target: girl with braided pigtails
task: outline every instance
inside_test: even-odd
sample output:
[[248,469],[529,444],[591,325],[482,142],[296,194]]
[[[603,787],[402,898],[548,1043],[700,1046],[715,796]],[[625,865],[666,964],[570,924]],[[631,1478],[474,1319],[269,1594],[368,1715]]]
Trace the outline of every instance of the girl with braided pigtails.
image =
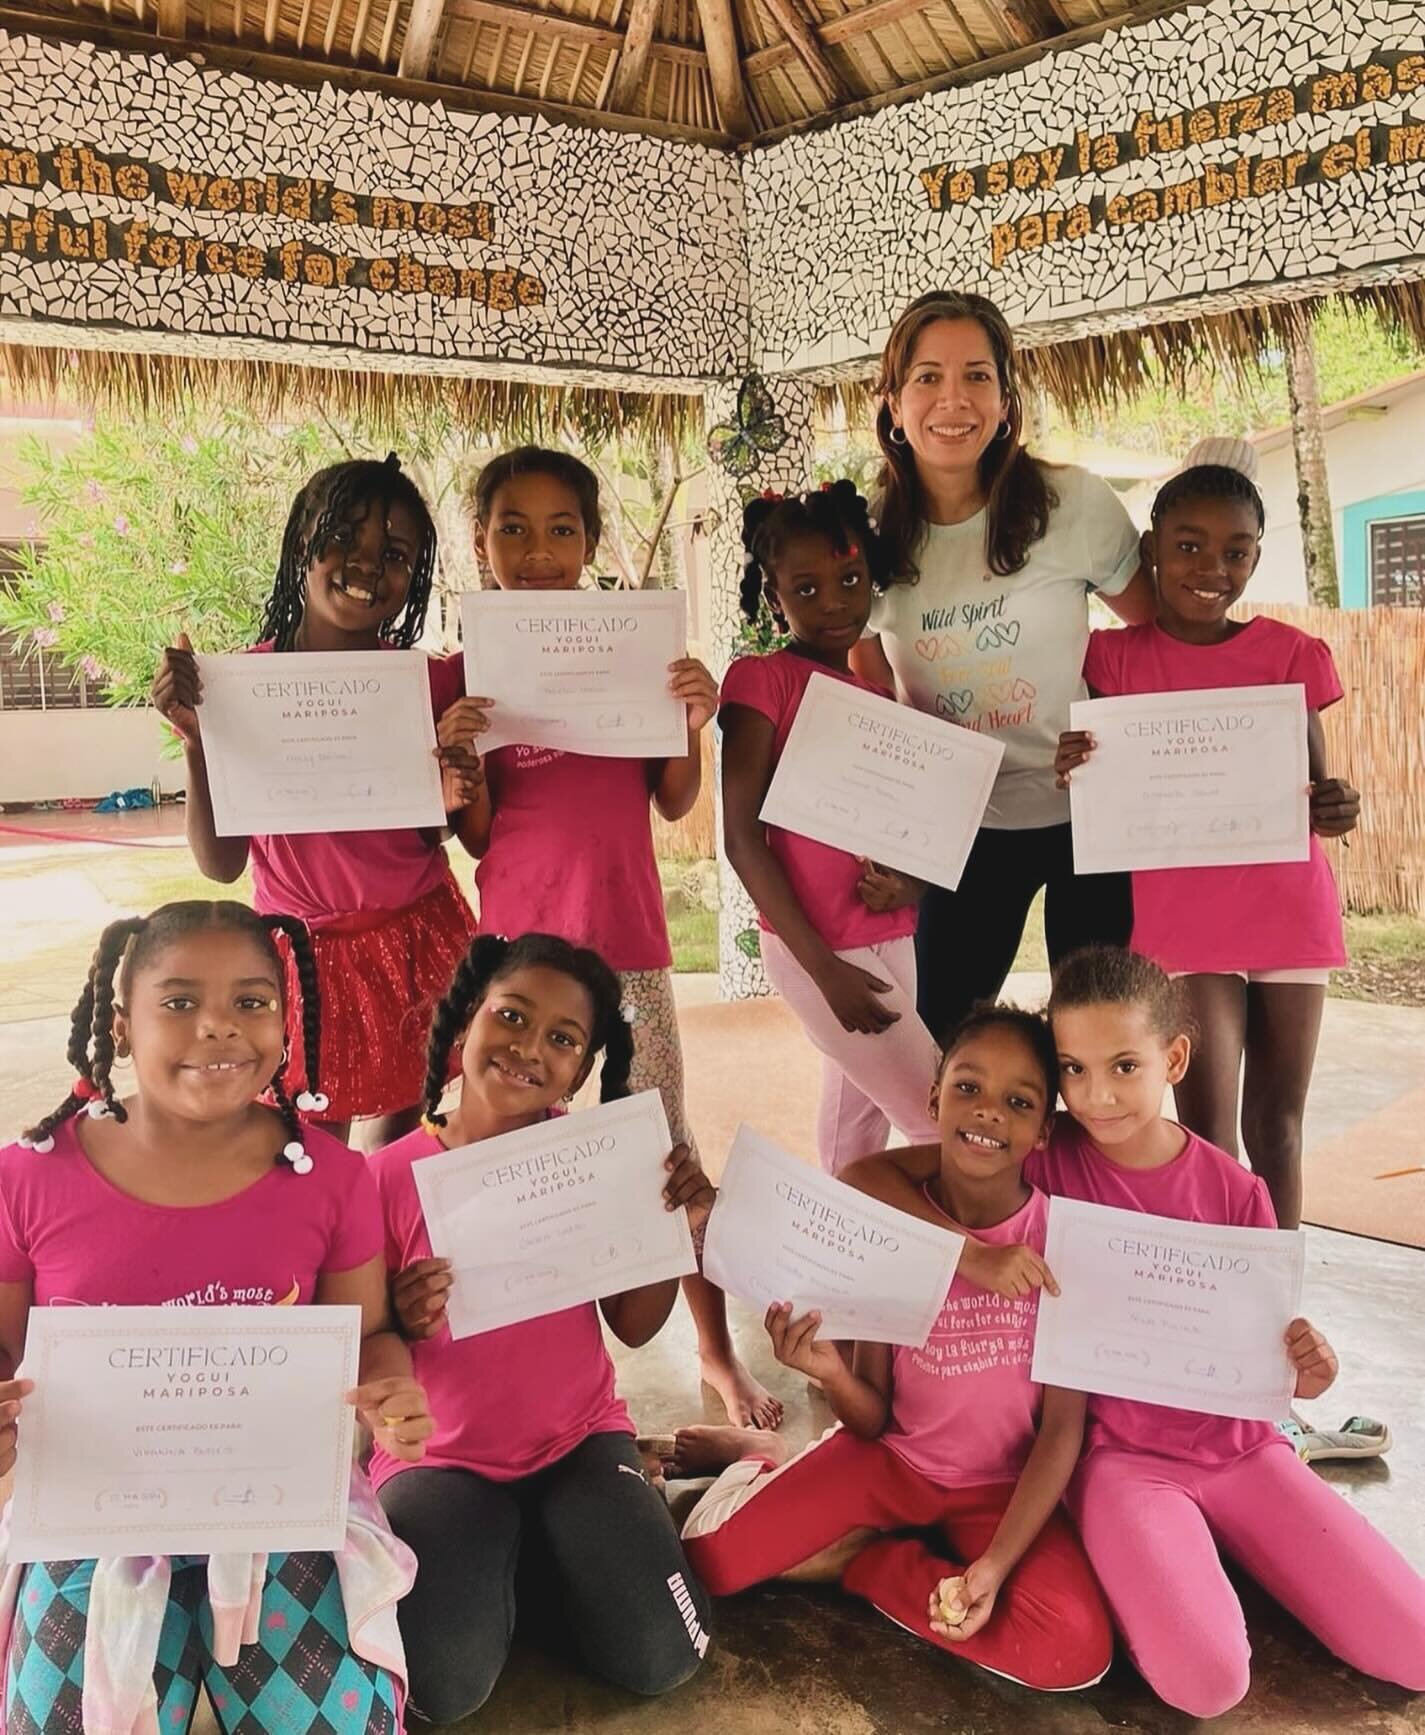
[[[325,1094],[297,1067],[298,1107],[344,1139],[354,1118],[374,1118],[368,1149],[415,1127],[420,1089],[419,1050],[434,1005],[475,928],[474,918],[452,875],[439,829],[412,829],[220,838],[215,831],[201,731],[202,688],[193,651],[185,633],[165,654],[151,693],[154,704],[183,742],[187,767],[186,828],[194,858],[208,878],[230,883],[251,863],[256,908],[294,913],[309,927],[326,1006],[321,1066]],[[297,495],[289,514],[276,581],[253,652],[354,652],[413,648],[425,622],[435,563],[436,533],[420,491],[391,455],[386,461],[352,460],[316,473]],[[470,738],[474,707],[460,696],[459,666],[430,658],[428,668],[446,810],[452,814],[474,797],[479,761],[459,743]],[[288,982],[294,1018],[302,998],[290,964]]]
[[893,1125],[917,1143],[936,1137],[927,1082],[937,1074],[936,1043],[916,1012],[915,927],[922,884],[900,873],[761,821],[760,810],[811,678],[820,673],[866,691],[880,691],[851,671],[848,657],[866,627],[874,596],[890,581],[890,569],[865,502],[848,480],[803,496],[754,498],[744,510],[743,539],[748,558],[741,597],[745,617],[755,622],[764,600],[790,642],[770,655],[741,657],[729,667],[721,688],[724,817],[727,855],[761,914],[763,962],[769,977],[825,1058],[817,1144],[822,1166],[834,1174],[846,1163],[881,1147]]
[[[623,1344],[646,1344],[666,1322],[679,1290],[672,1279],[456,1341],[444,1317],[452,1279],[448,1262],[434,1259],[411,1168],[418,1159],[538,1123],[563,1111],[602,1054],[602,1100],[627,1096],[634,1046],[619,979],[596,953],[543,933],[511,940],[488,936],[474,940],[435,1016],[428,1053],[424,1125],[371,1160],[383,1207],[395,1307],[439,1419],[420,1467],[400,1459],[378,1439],[370,1472],[393,1529],[418,1557],[417,1583],[398,1611],[410,1665],[412,1712],[435,1724],[455,1723],[483,1705],[505,1664],[514,1630],[516,1573],[525,1540],[537,1547],[575,1651],[592,1671],[633,1692],[653,1696],[693,1674],[707,1648],[708,1601],[686,1565],[667,1506],[647,1481],[601,1331],[599,1314]],[[680,1143],[668,1156],[664,1197],[668,1210],[686,1208],[698,1242],[714,1197],[691,1149]],[[451,1052],[459,1052],[462,1080],[459,1102],[448,1116],[438,1112]]]
[[[320,999],[304,924],[231,902],[182,902],[108,926],[72,1018],[68,1055],[77,1077],[62,1104],[0,1153],[0,1354],[19,1364],[33,1306],[357,1305],[363,1316],[360,1385],[347,1397],[390,1458],[418,1462],[433,1424],[388,1308],[378,1194],[363,1160],[320,1129],[300,1125],[290,1086],[293,1061],[284,1041],[284,969],[273,938],[281,934],[303,982],[301,1029],[307,1081],[319,1083]],[[0,1580],[0,1655],[6,1658],[2,1727],[45,1731],[187,1727],[204,1686],[224,1731],[329,1730],[336,1706],[344,1728],[379,1735],[399,1729],[405,1664],[392,1607],[415,1576],[410,1554],[392,1535],[363,1475],[355,1474],[346,1539],[337,1554],[102,1559],[9,1566]],[[121,1098],[112,1075],[116,1060],[132,1066],[133,1089]],[[332,1681],[325,1700],[313,1700],[309,1686],[319,1675]],[[296,1601],[307,1618],[290,1627],[284,1614]]]

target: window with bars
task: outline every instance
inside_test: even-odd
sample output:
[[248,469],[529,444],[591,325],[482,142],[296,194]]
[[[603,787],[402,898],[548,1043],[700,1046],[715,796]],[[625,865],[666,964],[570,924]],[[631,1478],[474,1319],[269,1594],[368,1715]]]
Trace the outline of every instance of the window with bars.
[[1369,567],[1370,601],[1374,606],[1425,607],[1425,517],[1415,516],[1371,522],[1369,541]]
[[[34,645],[29,637],[0,630],[0,711],[70,710],[103,704],[102,685],[90,681],[81,671],[68,667],[56,654]],[[18,582],[20,568],[17,545],[0,543],[0,586],[13,591]]]

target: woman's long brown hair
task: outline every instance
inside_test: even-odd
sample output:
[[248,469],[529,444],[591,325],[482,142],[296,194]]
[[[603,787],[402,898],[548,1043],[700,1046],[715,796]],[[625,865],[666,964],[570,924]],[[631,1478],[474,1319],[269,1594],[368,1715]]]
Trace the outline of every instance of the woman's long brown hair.
[[991,442],[979,460],[980,479],[986,495],[986,554],[990,572],[1005,577],[1025,566],[1031,546],[1045,535],[1057,499],[1042,465],[1022,447],[1023,407],[1010,326],[993,302],[977,294],[946,291],[921,296],[903,311],[886,342],[876,391],[880,400],[875,427],[884,461],[878,479],[880,532],[899,580],[913,579],[917,575],[916,556],[929,522],[925,492],[910,445],[891,441],[893,422],[888,397],[903,390],[919,339],[928,326],[943,320],[972,320],[982,327],[991,346],[1005,407],[1006,431]]

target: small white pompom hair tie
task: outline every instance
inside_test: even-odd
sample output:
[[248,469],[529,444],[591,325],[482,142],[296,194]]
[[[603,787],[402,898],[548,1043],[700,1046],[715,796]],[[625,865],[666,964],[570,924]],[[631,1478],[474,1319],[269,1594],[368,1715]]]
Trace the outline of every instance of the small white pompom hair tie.
[[306,1175],[312,1171],[314,1163],[301,1140],[293,1139],[283,1147],[282,1157],[289,1162],[294,1172],[299,1175]]
[[299,1111],[311,1113],[320,1113],[326,1111],[329,1107],[329,1097],[324,1093],[304,1090],[295,1097],[295,1106]]

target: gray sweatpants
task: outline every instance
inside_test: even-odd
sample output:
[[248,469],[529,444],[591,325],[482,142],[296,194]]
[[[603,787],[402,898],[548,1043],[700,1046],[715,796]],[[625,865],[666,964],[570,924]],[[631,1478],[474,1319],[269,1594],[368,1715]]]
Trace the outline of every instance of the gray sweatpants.
[[[411,1713],[433,1724],[455,1723],[485,1703],[506,1661],[515,1627],[515,1582],[523,1538],[528,1531],[543,1543],[564,1605],[559,1613],[580,1658],[592,1672],[635,1693],[657,1696],[693,1675],[707,1649],[709,1600],[688,1566],[663,1497],[645,1481],[632,1437],[619,1432],[591,1435],[560,1461],[514,1482],[496,1482],[459,1468],[415,1468],[396,1475],[381,1488],[379,1497],[394,1531],[418,1557],[418,1577],[397,1611],[407,1656]],[[540,1623],[550,1627],[556,1617],[548,1610]]]

